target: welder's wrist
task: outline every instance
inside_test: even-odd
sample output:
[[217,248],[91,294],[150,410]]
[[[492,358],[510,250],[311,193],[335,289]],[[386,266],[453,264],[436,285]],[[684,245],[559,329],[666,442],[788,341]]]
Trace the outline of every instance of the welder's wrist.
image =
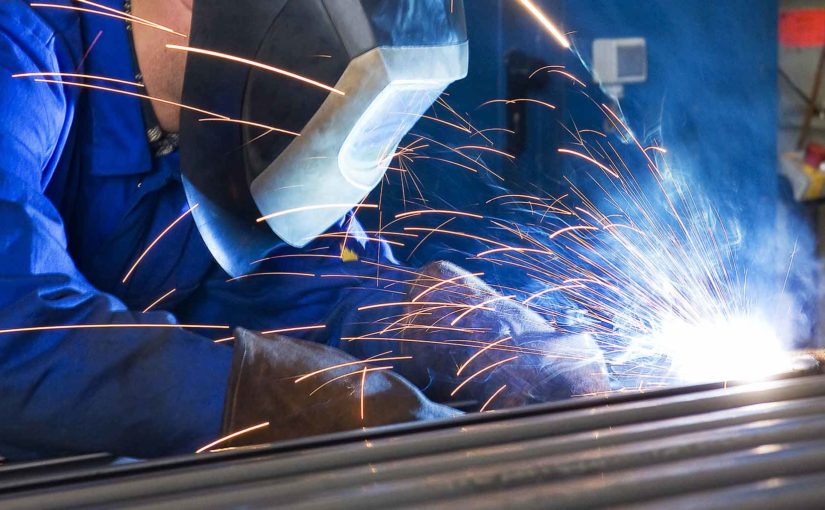
[[242,419],[239,415],[242,410],[243,384],[252,371],[260,371],[262,365],[257,365],[257,370],[255,360],[257,356],[256,339],[251,335],[243,334],[238,330],[235,339],[232,358],[222,416],[221,435],[227,435],[237,430],[237,422]]
[[164,396],[162,405],[147,411],[158,415],[162,414],[166,424],[163,432],[165,441],[153,444],[149,451],[121,452],[138,458],[175,454],[190,454],[219,437],[222,431],[223,412],[233,354],[232,349],[224,345],[218,345],[204,339],[192,337],[185,342],[174,342],[175,346],[169,346],[168,358],[177,360],[173,379],[154,375],[157,385],[168,379],[167,387],[158,389]]

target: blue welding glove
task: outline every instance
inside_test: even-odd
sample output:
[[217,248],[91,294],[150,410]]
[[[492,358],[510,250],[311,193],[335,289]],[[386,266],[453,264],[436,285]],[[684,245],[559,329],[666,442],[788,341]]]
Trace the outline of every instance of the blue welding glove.
[[413,356],[415,361],[405,364],[403,374],[420,387],[425,388],[428,396],[438,402],[473,400],[480,408],[495,394],[490,406],[499,409],[599,393],[609,390],[607,371],[601,350],[590,335],[561,335],[542,317],[511,297],[501,295],[480,279],[459,267],[447,262],[436,262],[425,267],[408,292],[407,318],[399,328],[404,339],[400,342],[401,352]]
[[237,330],[234,356],[224,413],[223,432],[228,435],[268,422],[269,426],[239,437],[228,446],[263,444],[298,438],[419,420],[445,419],[462,414],[450,408],[433,403],[408,381],[389,370],[391,361],[362,362],[337,349],[316,343],[279,336],[266,337],[244,330]]

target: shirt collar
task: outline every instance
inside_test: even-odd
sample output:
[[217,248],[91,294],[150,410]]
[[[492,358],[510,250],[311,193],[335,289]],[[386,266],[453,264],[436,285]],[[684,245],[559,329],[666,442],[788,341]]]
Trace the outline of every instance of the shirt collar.
[[[83,127],[91,138],[84,148],[87,162],[93,175],[129,175],[143,173],[151,170],[153,162],[141,108],[142,99],[100,90],[88,90],[86,95],[88,107],[88,126]],[[82,13],[84,46],[86,55],[83,67],[86,74],[101,76],[134,82],[137,74],[131,46],[131,35],[123,21],[91,13]],[[91,81],[92,84],[145,94],[145,90],[127,86]],[[101,4],[121,11],[124,5],[122,0],[97,0]]]

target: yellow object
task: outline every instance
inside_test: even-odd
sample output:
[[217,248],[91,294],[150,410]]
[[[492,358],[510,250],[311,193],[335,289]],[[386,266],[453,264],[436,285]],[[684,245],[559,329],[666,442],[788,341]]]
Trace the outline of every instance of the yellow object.
[[780,168],[780,173],[788,179],[792,187],[794,197],[798,202],[810,201],[825,198],[825,172],[816,167],[806,163],[804,159],[804,152],[790,152],[783,154],[782,160]]
[[354,251],[347,248],[343,242],[341,248],[341,257],[342,261],[347,262],[355,262],[359,261],[358,255]]
[[822,197],[823,193],[823,188],[825,188],[825,173],[816,168],[807,164],[803,164],[802,167],[803,172],[809,177],[810,181],[804,196],[804,200],[813,200]]

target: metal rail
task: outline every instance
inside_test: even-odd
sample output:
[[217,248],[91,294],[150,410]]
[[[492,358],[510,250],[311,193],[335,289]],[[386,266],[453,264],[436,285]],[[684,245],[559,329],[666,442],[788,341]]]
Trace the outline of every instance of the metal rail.
[[825,376],[810,376],[734,387],[715,385],[607,399],[590,399],[501,413],[471,416],[452,422],[423,424],[347,434],[256,449],[107,467],[93,466],[59,470],[17,470],[13,477],[0,470],[0,509],[131,508],[209,509],[214,508],[376,509],[391,508],[584,508],[625,506],[629,508],[821,508],[825,492]]

